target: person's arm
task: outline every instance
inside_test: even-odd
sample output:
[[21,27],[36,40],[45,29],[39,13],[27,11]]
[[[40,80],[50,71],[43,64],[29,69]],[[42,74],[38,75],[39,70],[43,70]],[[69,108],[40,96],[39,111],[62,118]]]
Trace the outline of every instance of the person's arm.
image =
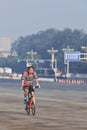
[[39,83],[37,74],[34,75],[36,76],[34,76],[37,87],[40,88],[40,84]]
[[38,86],[39,82],[38,79],[36,79],[36,83]]
[[25,79],[25,74],[24,72],[21,78],[22,83],[21,81],[22,90],[23,90]]
[[24,84],[24,80],[22,80],[22,89],[23,91]]

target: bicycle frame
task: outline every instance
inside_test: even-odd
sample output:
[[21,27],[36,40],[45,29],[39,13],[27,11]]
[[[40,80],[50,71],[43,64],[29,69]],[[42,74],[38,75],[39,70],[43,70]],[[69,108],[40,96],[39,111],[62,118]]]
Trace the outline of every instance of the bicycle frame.
[[29,91],[28,94],[28,104],[30,109],[32,109],[32,103],[33,103],[32,99],[32,95]]
[[32,93],[30,92],[28,92],[28,100],[26,105],[27,111],[26,109],[28,116],[30,114],[30,110],[31,110],[33,115],[35,115],[35,105],[32,99]]

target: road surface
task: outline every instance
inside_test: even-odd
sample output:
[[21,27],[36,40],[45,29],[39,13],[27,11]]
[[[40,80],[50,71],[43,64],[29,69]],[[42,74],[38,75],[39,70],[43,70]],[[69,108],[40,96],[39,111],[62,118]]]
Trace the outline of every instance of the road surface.
[[[87,95],[86,86],[84,87],[85,89],[85,91],[80,90],[68,89],[59,89],[59,85],[55,89],[55,83],[47,83],[47,87],[45,82],[41,83],[42,87],[41,89],[36,90],[36,114],[35,116],[31,115],[27,115],[24,109],[23,98],[23,92],[24,91],[20,90],[20,82],[18,85],[18,82],[13,83],[7,82],[1,82],[0,87],[0,130],[87,130]],[[54,90],[52,87],[50,90],[50,86],[53,86],[54,84]],[[64,86],[64,87],[69,88],[69,85],[68,87]],[[79,86],[77,87],[81,87],[81,88],[83,87]]]

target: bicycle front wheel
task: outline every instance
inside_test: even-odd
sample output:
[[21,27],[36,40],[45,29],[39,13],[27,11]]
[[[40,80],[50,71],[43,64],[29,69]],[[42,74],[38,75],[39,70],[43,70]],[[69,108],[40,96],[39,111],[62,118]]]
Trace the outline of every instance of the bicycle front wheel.
[[28,115],[30,115],[30,111],[29,104],[27,101],[26,108],[27,109],[25,109]]
[[35,105],[36,104],[32,103],[32,115],[35,115],[36,109],[35,110]]

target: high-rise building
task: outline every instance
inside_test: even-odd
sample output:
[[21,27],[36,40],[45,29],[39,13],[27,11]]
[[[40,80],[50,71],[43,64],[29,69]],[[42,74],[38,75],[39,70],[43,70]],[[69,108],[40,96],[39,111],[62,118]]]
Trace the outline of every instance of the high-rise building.
[[11,41],[12,40],[8,37],[0,37],[0,57],[8,57],[6,56],[10,55]]

